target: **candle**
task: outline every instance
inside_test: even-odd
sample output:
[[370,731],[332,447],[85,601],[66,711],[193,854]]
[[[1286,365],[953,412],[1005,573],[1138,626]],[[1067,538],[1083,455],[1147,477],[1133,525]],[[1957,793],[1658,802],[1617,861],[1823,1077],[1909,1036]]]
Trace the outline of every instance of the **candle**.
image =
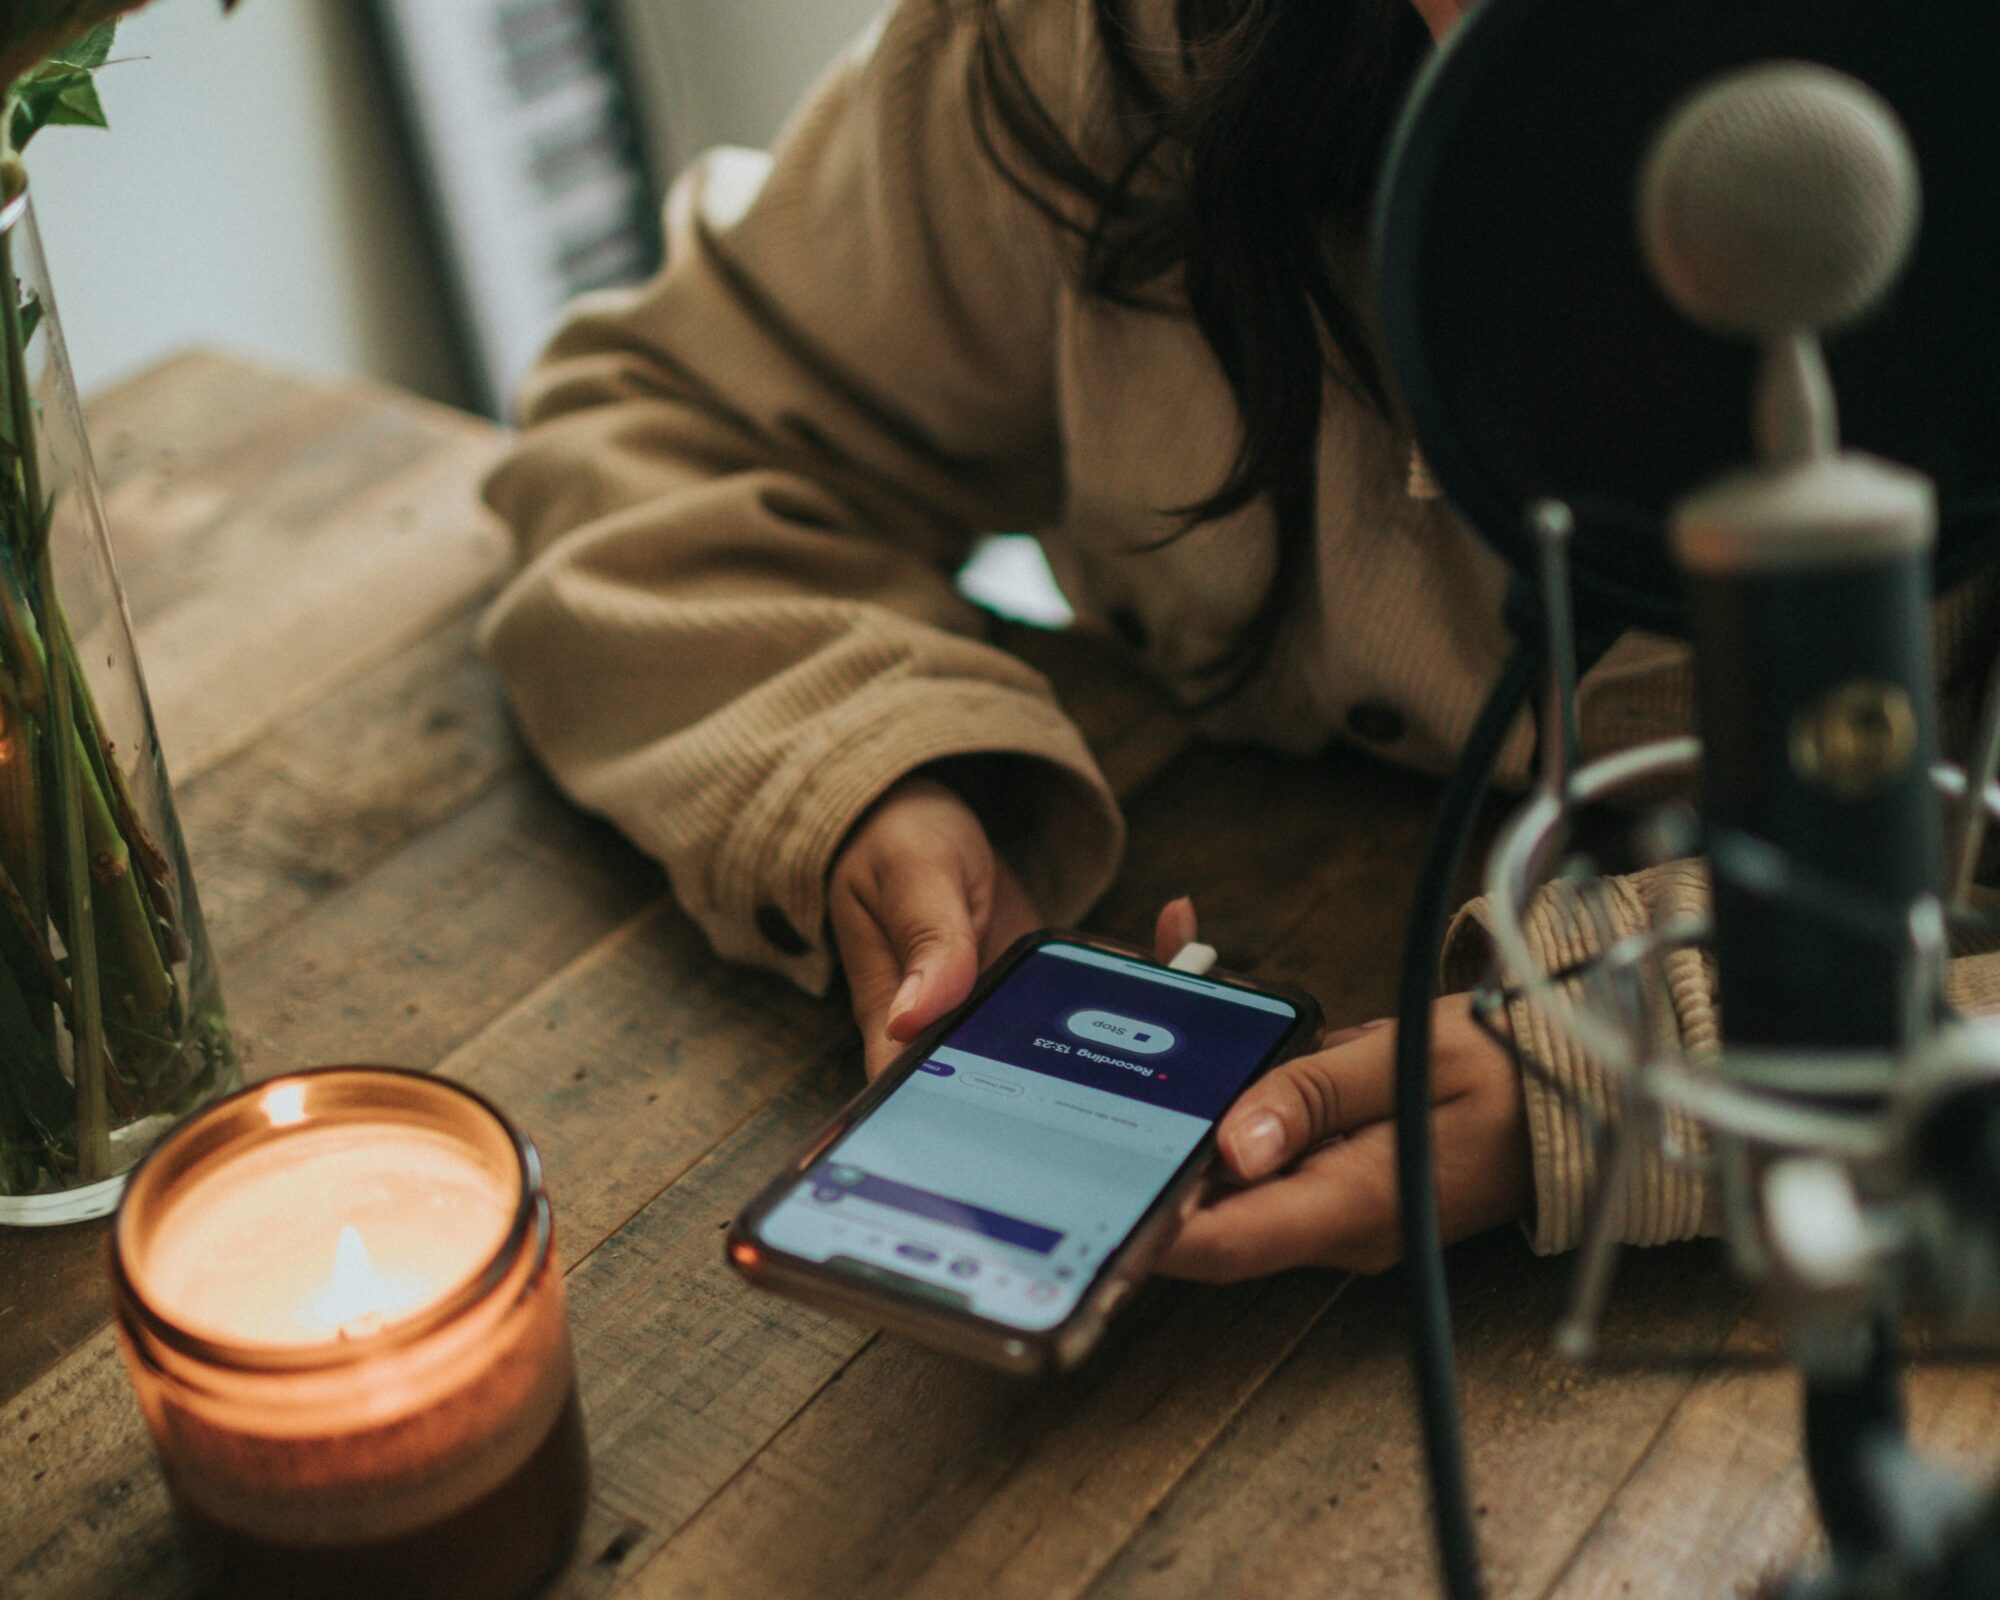
[[386,1069],[334,1068],[277,1079],[219,1102],[164,1142],[132,1175],[114,1231],[114,1291],[122,1342],[199,1584],[215,1596],[395,1594],[413,1600],[499,1599],[528,1592],[564,1559],[582,1522],[587,1466],[549,1210],[533,1148],[480,1097],[440,1079]]

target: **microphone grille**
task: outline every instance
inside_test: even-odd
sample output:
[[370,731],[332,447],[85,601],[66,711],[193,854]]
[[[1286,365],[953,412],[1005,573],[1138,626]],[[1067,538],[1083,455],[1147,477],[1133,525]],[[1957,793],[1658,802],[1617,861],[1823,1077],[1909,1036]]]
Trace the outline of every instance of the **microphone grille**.
[[1670,117],[1645,163],[1640,186],[1641,242],[1660,288],[1692,320],[1718,331],[1763,338],[1837,327],[1863,314],[1881,298],[1904,266],[1916,238],[1921,183],[1910,142],[1893,110],[1875,91],[1851,77],[1819,65],[1787,62],[1734,72],[1699,91]]

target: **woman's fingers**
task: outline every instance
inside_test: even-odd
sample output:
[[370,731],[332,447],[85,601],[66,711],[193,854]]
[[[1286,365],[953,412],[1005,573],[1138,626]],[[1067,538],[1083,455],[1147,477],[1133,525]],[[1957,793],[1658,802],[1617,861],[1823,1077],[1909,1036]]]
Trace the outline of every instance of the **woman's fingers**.
[[[911,1039],[969,995],[981,963],[982,948],[1003,889],[1012,890],[976,816],[952,790],[921,774],[901,782],[862,820],[836,860],[829,882],[830,918],[865,1043],[867,1067],[872,1076],[894,1058],[898,1045]],[[1005,907],[1010,920],[1022,917],[1020,904],[1009,898]]]
[[829,903],[832,930],[847,979],[853,1012],[863,1034],[865,1070],[871,1078],[894,1058],[897,1048],[886,1027],[890,1005],[902,983],[903,973],[889,941],[871,911],[859,898],[836,887]]
[[1328,1139],[1390,1116],[1392,1097],[1391,1050],[1394,1029],[1386,1026],[1348,1030],[1321,1049],[1284,1064],[1249,1089],[1223,1119],[1217,1139],[1232,1176],[1247,1183],[1268,1176]]
[[967,997],[978,974],[986,913],[990,912],[990,891],[980,897],[988,903],[975,909],[965,876],[949,862],[928,863],[918,859],[906,868],[886,874],[877,919],[903,976],[887,1008],[886,1031],[893,1040],[906,1042]]
[[1335,1145],[1315,1150],[1281,1178],[1250,1188],[1228,1192],[1193,1214],[1160,1260],[1158,1270],[1174,1276],[1212,1282],[1232,1282],[1310,1264],[1372,1274],[1393,1265],[1399,1254],[1392,1127],[1380,1122]]
[[1190,897],[1183,896],[1167,903],[1162,909],[1156,921],[1154,945],[1156,959],[1163,963],[1170,962],[1183,947],[1198,938],[1198,927],[1195,909]]
[[[1368,1272],[1383,1270],[1401,1257],[1391,1102],[1394,1028],[1369,1028],[1289,1065],[1251,1090],[1224,1120],[1220,1136],[1225,1155],[1240,1177],[1266,1177],[1248,1188],[1223,1192],[1189,1219],[1161,1264],[1168,1272],[1220,1282],[1311,1264]],[[1472,1021],[1463,995],[1440,1001],[1433,1015],[1433,1142],[1440,1223],[1447,1243],[1522,1216],[1533,1202],[1532,1165],[1520,1075],[1509,1057]],[[1269,1118],[1279,1124],[1276,1164],[1253,1137]]]

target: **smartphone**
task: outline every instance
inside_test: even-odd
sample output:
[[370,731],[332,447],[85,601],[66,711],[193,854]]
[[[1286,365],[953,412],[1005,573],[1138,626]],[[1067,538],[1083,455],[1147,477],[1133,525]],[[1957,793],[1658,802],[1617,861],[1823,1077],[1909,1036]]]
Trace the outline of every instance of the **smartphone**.
[[726,1257],[752,1283],[1020,1374],[1071,1367],[1094,1347],[1112,1315],[1194,1204],[1215,1154],[1215,1124],[1246,1087],[1317,1035],[1319,1008],[1307,994],[1283,986],[1174,971],[1133,950],[1070,932],[1043,932],[1021,939],[984,974],[969,1001],[929,1030],[818,1135],[733,1221]]

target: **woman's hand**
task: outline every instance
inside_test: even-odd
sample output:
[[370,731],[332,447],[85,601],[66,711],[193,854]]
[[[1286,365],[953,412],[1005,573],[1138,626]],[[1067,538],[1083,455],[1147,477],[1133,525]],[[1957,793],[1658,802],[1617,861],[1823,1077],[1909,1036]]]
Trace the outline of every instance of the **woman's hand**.
[[[1226,1175],[1244,1187],[1221,1188],[1191,1217],[1159,1263],[1159,1271],[1186,1278],[1231,1282],[1309,1263],[1371,1274],[1393,1266],[1401,1257],[1392,1121],[1394,1026],[1385,1021],[1343,1030],[1324,1039],[1317,1051],[1289,1062],[1251,1088],[1225,1118],[1218,1133]],[[1433,1134],[1443,1236],[1449,1242],[1520,1217],[1532,1202],[1531,1160],[1520,1074],[1507,1055],[1472,1020],[1466,995],[1439,1000],[1432,1012]]]
[[1041,925],[1037,910],[1018,878],[993,849],[977,816],[951,788],[919,774],[902,780],[861,820],[836,859],[829,881],[829,916],[864,1042],[866,1071],[871,1078],[887,1066],[903,1045],[967,997],[982,966],[1015,939]]
[[[906,1043],[969,996],[979,971],[1017,938],[1042,926],[1042,918],[1019,879],[993,849],[977,816],[955,791],[934,779],[919,774],[902,780],[863,818],[837,857],[828,883],[831,925],[864,1039],[866,1071],[871,1078],[885,1068]],[[1185,898],[1163,909],[1155,934],[1164,961],[1195,936],[1195,916]]]

